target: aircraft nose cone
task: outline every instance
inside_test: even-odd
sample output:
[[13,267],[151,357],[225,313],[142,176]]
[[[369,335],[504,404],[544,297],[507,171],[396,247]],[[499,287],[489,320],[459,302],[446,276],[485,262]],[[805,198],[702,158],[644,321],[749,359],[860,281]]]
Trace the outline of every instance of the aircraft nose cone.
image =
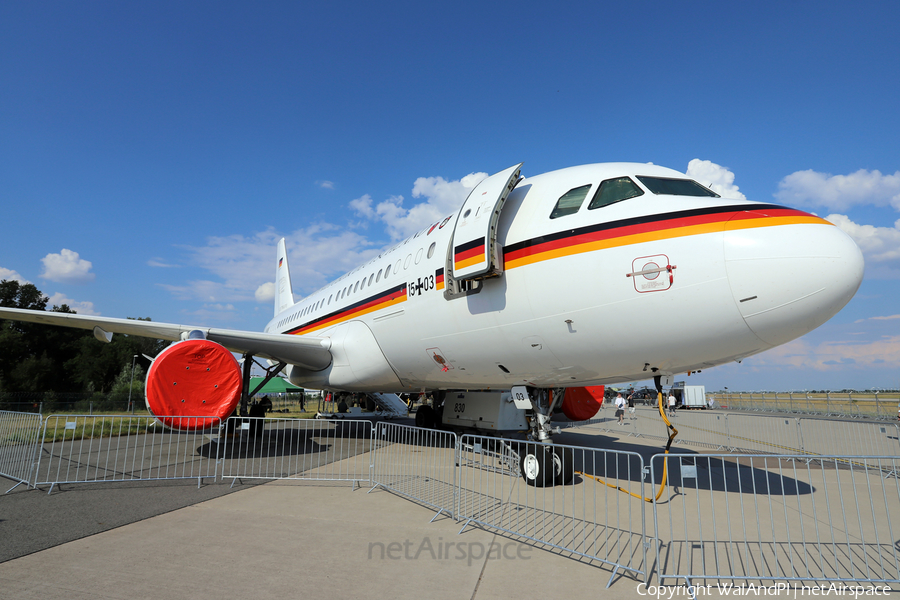
[[804,335],[825,322],[846,305],[856,292],[863,277],[864,263],[861,251],[847,234],[823,220],[808,215],[807,222],[779,226],[726,229],[724,252],[729,283],[736,303],[747,325],[763,342],[775,346]]

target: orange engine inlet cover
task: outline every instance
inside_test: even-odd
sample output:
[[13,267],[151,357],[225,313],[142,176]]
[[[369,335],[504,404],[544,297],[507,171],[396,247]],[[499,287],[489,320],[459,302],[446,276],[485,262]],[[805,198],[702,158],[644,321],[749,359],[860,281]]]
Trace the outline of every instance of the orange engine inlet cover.
[[605,391],[605,386],[592,386],[588,387],[579,387],[567,388],[563,401],[562,408],[562,412],[569,418],[575,421],[582,421],[590,419],[595,416],[602,405]]
[[[232,414],[240,399],[242,388],[242,378],[240,366],[232,354],[220,344],[204,339],[192,339],[172,344],[157,356],[148,372],[146,382],[146,399],[148,410],[169,428],[180,430],[202,430],[218,424],[217,418],[223,420]],[[183,417],[205,417],[194,419]]]

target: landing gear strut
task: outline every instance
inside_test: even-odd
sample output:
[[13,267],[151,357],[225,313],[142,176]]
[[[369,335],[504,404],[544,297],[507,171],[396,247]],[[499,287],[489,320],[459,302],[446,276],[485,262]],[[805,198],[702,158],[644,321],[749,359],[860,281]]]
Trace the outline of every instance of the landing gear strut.
[[552,435],[559,432],[558,427],[555,432],[550,425],[553,410],[562,405],[565,389],[552,390],[540,388],[526,387],[528,397],[533,413],[530,420],[529,442],[522,446],[520,454],[520,468],[522,476],[528,485],[539,487],[569,484],[574,476],[574,457],[571,449],[552,446],[550,442]]

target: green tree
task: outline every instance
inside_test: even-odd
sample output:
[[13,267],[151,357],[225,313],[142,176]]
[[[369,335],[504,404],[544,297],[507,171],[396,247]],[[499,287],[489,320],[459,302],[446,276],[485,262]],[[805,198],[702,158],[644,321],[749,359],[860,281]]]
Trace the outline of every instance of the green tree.
[[[167,341],[123,335],[114,335],[111,343],[105,344],[95,339],[90,331],[0,319],[0,384],[4,392],[109,392],[126,364],[130,375],[133,356],[138,355],[137,362],[145,369],[150,363],[143,355],[154,357],[167,345]],[[46,310],[49,299],[32,284],[21,284],[16,281],[2,280],[0,284],[0,306],[38,310]],[[67,305],[51,307],[54,312],[75,313]]]

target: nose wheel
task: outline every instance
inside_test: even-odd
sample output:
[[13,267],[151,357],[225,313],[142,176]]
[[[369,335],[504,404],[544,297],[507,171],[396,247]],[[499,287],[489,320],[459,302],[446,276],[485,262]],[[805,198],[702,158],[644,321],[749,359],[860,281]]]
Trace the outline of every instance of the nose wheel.
[[563,448],[542,444],[527,444],[525,450],[521,455],[520,462],[520,469],[523,478],[527,484],[536,487],[543,487],[570,484],[574,477],[574,460],[573,451],[569,448]]

